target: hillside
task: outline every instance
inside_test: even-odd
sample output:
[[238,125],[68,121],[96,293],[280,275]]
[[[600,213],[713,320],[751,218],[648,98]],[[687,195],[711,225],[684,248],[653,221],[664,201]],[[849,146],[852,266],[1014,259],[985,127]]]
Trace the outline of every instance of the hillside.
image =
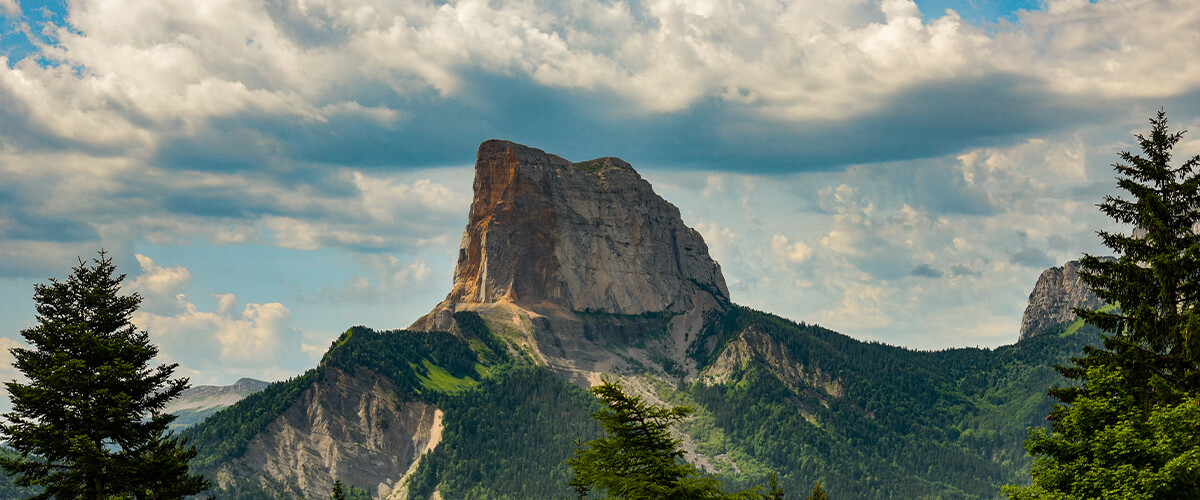
[[1071,324],[1068,334],[1045,333],[999,349],[958,349],[924,352],[857,340],[819,326],[793,322],[731,303],[720,269],[695,231],[683,224],[676,208],[660,198],[629,164],[610,158],[577,163],[506,141],[481,144],[472,207],[448,298],[406,330],[380,331],[354,326],[333,343],[318,366],[297,378],[268,386],[185,432],[202,451],[193,464],[215,480],[221,498],[325,498],[335,478],[378,498],[555,498],[569,495],[567,458],[578,440],[588,440],[599,432],[588,416],[596,403],[584,388],[614,377],[652,401],[693,406],[697,416],[681,425],[689,460],[723,479],[731,488],[762,485],[773,472],[793,495],[821,480],[833,498],[993,498],[1002,484],[1022,481],[1029,461],[1022,446],[1027,426],[1042,425],[1050,403],[1044,392],[1060,378],[1053,368],[1096,339],[1094,332]]
[[190,387],[184,391],[164,408],[164,412],[175,414],[177,418],[171,425],[170,429],[178,431],[199,423],[213,414],[237,402],[249,395],[262,390],[268,386],[267,382],[249,378],[241,378],[232,385],[224,386],[216,386],[206,385]]

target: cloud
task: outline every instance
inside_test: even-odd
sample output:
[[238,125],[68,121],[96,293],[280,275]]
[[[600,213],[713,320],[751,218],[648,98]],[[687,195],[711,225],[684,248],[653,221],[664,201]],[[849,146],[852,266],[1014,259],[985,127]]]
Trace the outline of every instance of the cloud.
[[234,294],[213,294],[217,307],[212,310],[202,310],[185,295],[176,296],[177,308],[174,314],[158,314],[140,311],[133,316],[134,323],[151,333],[151,339],[161,347],[161,361],[179,363],[189,369],[204,372],[220,366],[225,370],[233,370],[248,376],[270,376],[281,371],[295,370],[311,359],[300,350],[302,334],[291,325],[291,311],[280,303],[249,303],[240,308]]
[[835,307],[818,313],[816,317],[821,324],[828,325],[851,332],[859,332],[879,329],[889,327],[894,324],[894,319],[883,310],[890,299],[881,287],[862,283],[853,283],[845,286],[841,302]]
[[[570,155],[600,145],[622,144],[633,159],[728,168],[790,171],[937,156],[988,143],[1002,145],[1032,134],[1123,113],[1117,103],[1174,96],[1193,90],[1200,59],[1191,57],[1200,7],[1172,1],[1151,10],[1132,0],[1097,3],[1054,1],[1042,11],[1022,12],[1017,23],[980,28],[952,13],[927,18],[911,0],[707,3],[673,2],[344,2],[340,1],[208,3],[202,8],[186,2],[137,0],[119,3],[85,1],[72,4],[67,26],[44,20],[50,39],[35,57],[11,62],[0,75],[6,122],[23,124],[5,131],[8,142],[26,148],[78,148],[108,154],[127,154],[194,169],[252,169],[268,160],[365,165],[429,165],[463,161],[480,140],[497,135],[527,141]],[[1167,20],[1181,31],[1164,48],[1154,27]],[[576,139],[582,127],[592,139],[584,146]]]
[[146,296],[173,295],[181,291],[189,284],[192,275],[184,266],[176,265],[168,268],[157,265],[150,257],[136,253],[135,257],[141,267],[142,272],[127,287],[132,291],[138,292]]
[[391,303],[398,300],[406,301],[419,294],[441,294],[449,282],[434,281],[435,272],[429,260],[422,257],[407,263],[395,256],[379,254],[368,254],[357,257],[360,266],[372,272],[371,276],[353,276],[345,280],[341,287],[326,287],[314,296],[303,298],[307,302],[313,304],[382,303]]
[[956,265],[951,266],[950,271],[952,275],[957,277],[962,276],[972,276],[977,277],[982,276],[980,272],[970,268],[970,267],[963,265],[956,264]]
[[[0,337],[0,382],[19,381],[23,382],[28,380],[14,365],[16,358],[11,354],[10,349],[18,347],[25,348],[29,348],[19,341],[5,337]],[[12,406],[6,386],[0,386],[0,412],[6,412],[11,411]]]
[[797,264],[802,263],[808,260],[814,255],[815,251],[810,247],[800,240],[789,244],[788,238],[780,233],[776,233],[771,240],[771,249],[783,262],[791,264]]
[[229,373],[272,380],[286,376],[306,367],[314,359],[303,347],[307,339],[292,323],[292,314],[289,308],[278,302],[240,304],[233,293],[216,293],[211,295],[213,306],[209,308],[202,307],[184,293],[191,285],[192,273],[182,265],[160,266],[149,256],[136,254],[142,272],[126,284],[127,291],[141,293],[146,300],[132,318],[134,324],[150,333],[151,339],[160,349],[159,362],[181,364],[181,374],[196,377],[200,380],[214,381]]
[[943,273],[929,264],[921,264],[910,270],[910,275],[919,277],[930,278],[938,278],[942,277]]
[[14,18],[20,17],[22,13],[22,9],[16,0],[0,0],[0,14]]
[[[448,276],[469,199],[472,155],[482,139],[515,139],[576,160],[616,154],[668,181],[661,185],[708,241],[738,300],[800,318],[852,319],[834,312],[856,310],[881,321],[860,321],[865,336],[1010,317],[999,305],[1023,294],[1040,264],[1061,262],[1095,246],[1094,230],[1107,227],[1092,205],[1111,190],[1111,157],[1160,105],[1194,129],[1199,106],[1200,4],[1170,0],[1051,1],[999,24],[979,26],[952,14],[922,12],[909,0],[692,2],[666,0],[581,2],[344,0],[217,2],[80,0],[61,15],[25,12],[29,49],[9,51],[0,70],[0,193],[0,277],[43,278],[101,247],[129,257],[149,246],[200,244],[232,248],[283,248],[351,259],[360,268],[290,293],[310,301],[326,292],[348,304],[383,296],[437,301],[437,276]],[[152,312],[164,318],[208,318],[211,327],[261,323],[274,336],[289,334],[277,299],[219,287],[176,302],[169,292]],[[185,288],[181,264],[148,266],[142,287]],[[233,292],[260,308],[218,311],[205,305],[211,294]],[[943,273],[937,289],[909,276],[925,262]],[[21,6],[0,0],[5,14]]]
[[1043,269],[1054,266],[1056,263],[1055,259],[1046,254],[1043,250],[1030,247],[1024,247],[1012,254],[1010,259],[1013,263],[1027,267],[1038,269]]

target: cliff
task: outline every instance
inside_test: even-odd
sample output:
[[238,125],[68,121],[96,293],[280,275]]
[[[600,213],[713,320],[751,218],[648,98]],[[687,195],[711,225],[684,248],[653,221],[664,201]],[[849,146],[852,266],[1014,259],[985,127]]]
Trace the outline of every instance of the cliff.
[[614,157],[574,163],[536,149],[506,141],[490,140],[479,146],[475,170],[474,197],[460,247],[452,288],[445,301],[429,315],[414,323],[414,328],[426,329],[449,328],[449,315],[462,304],[510,303],[532,310],[557,309],[568,311],[630,315],[658,312],[678,313],[690,310],[710,296],[727,301],[729,293],[718,264],[711,258],[700,234],[683,223],[678,209],[653,192],[652,187],[628,163]]
[[[354,326],[333,342],[316,368],[299,377],[270,386],[184,432],[201,451],[193,463],[218,484],[221,497],[292,498],[326,496],[335,479],[378,498],[554,498],[570,492],[571,471],[562,464],[582,441],[599,432],[589,415],[595,408],[595,398],[580,390],[608,378],[655,405],[690,405],[697,415],[677,428],[686,460],[725,480],[749,470],[736,481],[749,484],[774,473],[788,491],[803,491],[818,480],[827,481],[833,496],[868,498],[987,498],[1027,470],[1032,460],[1023,447],[1028,427],[1042,425],[1052,402],[1043,393],[1062,377],[1052,368],[1096,340],[1094,332],[1044,336],[1024,345],[922,352],[866,341],[731,303],[721,272],[698,234],[627,163],[611,157],[577,163],[511,142],[487,141],[479,149],[472,204],[450,293],[409,330],[378,331]],[[1071,306],[1096,304],[1079,280],[1077,263],[1045,273],[1031,297],[1022,337],[1040,335],[1072,319]]]
[[1041,274],[1031,294],[1023,316],[1019,339],[1023,340],[1035,336],[1053,332],[1059,327],[1076,319],[1074,307],[1097,309],[1104,304],[1079,277],[1079,261],[1069,261],[1061,267],[1055,267],[1048,269]]

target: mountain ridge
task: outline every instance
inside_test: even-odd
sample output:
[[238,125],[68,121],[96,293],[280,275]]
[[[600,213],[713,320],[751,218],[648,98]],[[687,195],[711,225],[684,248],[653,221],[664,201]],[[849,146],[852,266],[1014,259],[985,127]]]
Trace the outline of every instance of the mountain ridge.
[[[832,496],[846,498],[936,497],[992,498],[1001,484],[1021,481],[1031,459],[1023,451],[1026,427],[1042,425],[1050,403],[1044,390],[1061,378],[1053,368],[1096,337],[1087,327],[1068,335],[1039,335],[1002,348],[919,351],[858,340],[815,325],[800,323],[731,303],[718,264],[707,255],[707,246],[627,163],[611,157],[577,163],[514,143],[488,140],[479,149],[474,199],[448,298],[406,330],[380,331],[354,326],[333,342],[318,366],[299,378],[271,385],[187,432],[202,451],[194,463],[220,483],[220,495],[241,498],[324,497],[337,476],[379,498],[535,498],[567,495],[570,474],[561,461],[571,453],[573,440],[593,437],[598,430],[587,416],[596,403],[582,390],[605,378],[621,380],[651,401],[694,406],[698,416],[680,428],[689,457],[733,487],[761,485],[771,473],[792,493],[822,481]],[[348,456],[398,450],[403,463],[373,468]],[[665,297],[632,308],[629,301],[665,283],[684,283]],[[423,415],[439,415],[444,427],[435,444]],[[418,405],[411,418],[366,418]],[[570,276],[605,272],[634,279],[579,279]],[[370,400],[394,401],[389,405],[370,407]]]
[[1076,320],[1075,308],[1096,309],[1105,305],[1082,279],[1079,273],[1081,269],[1079,260],[1071,260],[1060,266],[1050,268],[1042,272],[1030,294],[1022,319],[1018,340],[1023,340],[1039,335],[1049,334]]

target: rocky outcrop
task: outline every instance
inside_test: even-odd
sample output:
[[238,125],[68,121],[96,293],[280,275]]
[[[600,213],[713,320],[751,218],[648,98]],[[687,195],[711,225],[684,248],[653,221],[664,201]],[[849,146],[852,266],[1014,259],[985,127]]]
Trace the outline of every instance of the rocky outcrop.
[[412,326],[421,329],[450,328],[450,315],[463,304],[511,303],[530,310],[557,309],[580,312],[633,315],[655,312],[678,313],[692,309],[707,295],[728,301],[728,290],[718,264],[709,256],[707,247],[699,233],[684,224],[677,208],[654,193],[652,187],[627,163],[614,157],[574,163],[540,150],[505,141],[491,140],[480,145],[475,171],[474,196],[460,248],[452,289],[444,302]]
[[386,378],[362,367],[352,374],[327,366],[321,379],[302,393],[300,398],[249,443],[246,453],[231,464],[218,478],[266,476],[282,483],[297,485],[307,498],[327,498],[335,477],[347,485],[365,488],[377,497],[388,497],[424,454],[440,441],[442,412],[430,404],[419,401],[401,401]]
[[1063,325],[1075,321],[1076,317],[1073,308],[1098,308],[1104,304],[1079,277],[1079,261],[1069,261],[1064,266],[1051,268],[1041,274],[1029,299],[1028,304],[1023,316],[1019,339],[1023,340],[1035,336],[1053,332]]

